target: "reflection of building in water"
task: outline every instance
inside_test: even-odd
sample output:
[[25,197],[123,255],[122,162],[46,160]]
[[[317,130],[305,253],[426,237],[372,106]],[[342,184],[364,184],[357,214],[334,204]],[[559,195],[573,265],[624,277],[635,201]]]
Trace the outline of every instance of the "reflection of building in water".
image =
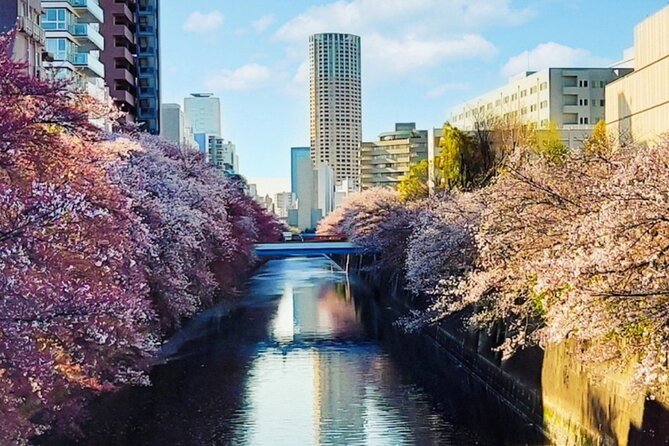
[[364,380],[366,364],[363,358],[350,349],[342,350],[333,348],[317,351],[314,358],[314,420],[316,424],[316,435],[320,444],[361,444],[365,438],[366,407],[365,403],[365,384]]

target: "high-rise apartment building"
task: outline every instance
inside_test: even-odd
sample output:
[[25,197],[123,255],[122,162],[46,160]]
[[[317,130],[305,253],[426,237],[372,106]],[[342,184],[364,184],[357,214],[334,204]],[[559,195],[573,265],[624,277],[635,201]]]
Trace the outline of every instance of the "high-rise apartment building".
[[159,23],[159,0],[137,0],[136,12],[137,34],[137,93],[138,102],[137,111],[137,121],[144,123],[144,130],[154,134],[160,134],[160,94]]
[[192,93],[191,96],[184,99],[184,111],[186,118],[190,123],[194,134],[198,134],[202,133],[222,136],[221,127],[221,122],[220,99],[211,93]]
[[634,47],[632,61],[634,72],[608,85],[606,89],[606,128],[622,138],[641,143],[651,143],[659,136],[669,131],[669,7],[665,7],[639,24],[635,29]]
[[350,178],[354,188],[359,187],[359,147],[362,139],[361,70],[361,56],[360,37],[351,34],[329,33],[310,35],[309,44],[310,88],[310,144],[313,167],[326,162],[333,170],[336,184]]
[[4,33],[13,29],[17,30],[13,52],[13,57],[15,60],[26,64],[28,72],[33,76],[37,76],[41,75],[42,59],[42,54],[46,40],[44,31],[40,25],[42,9],[40,0],[3,0],[0,9],[0,33]]
[[136,12],[137,6],[136,0],[100,0],[100,5],[104,12],[104,22],[101,26],[101,32],[105,39],[106,44],[101,56],[101,60],[105,67],[105,79],[112,99],[117,107],[126,114],[126,121],[135,123],[137,115],[137,69],[135,56],[137,52],[136,30],[137,20]]
[[533,124],[539,129],[546,129],[551,122],[560,130],[563,143],[569,147],[579,147],[586,138],[591,135],[594,125],[605,117],[605,87],[611,82],[632,71],[624,68],[547,68],[541,71],[523,73],[510,79],[507,85],[457,106],[452,115],[451,124],[462,130],[474,130],[477,123],[490,117],[509,119],[522,123]]
[[424,130],[416,130],[416,123],[397,123],[393,132],[382,133],[377,142],[362,142],[361,147],[361,189],[365,190],[377,186],[395,188],[408,174],[411,168],[428,157],[428,132]]
[[105,69],[100,59],[100,53],[105,49],[105,41],[100,32],[100,26],[104,21],[103,11],[96,0],[76,1],[50,0],[42,0],[43,15],[41,21],[42,28],[45,30],[46,48],[52,60],[43,63],[48,75],[60,79],[72,79],[85,91],[100,100],[106,101],[107,91],[105,84]]

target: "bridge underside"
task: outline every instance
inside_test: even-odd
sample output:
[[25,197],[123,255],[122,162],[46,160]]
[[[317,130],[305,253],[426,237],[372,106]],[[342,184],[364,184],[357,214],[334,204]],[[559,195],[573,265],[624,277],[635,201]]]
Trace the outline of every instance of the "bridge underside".
[[258,257],[286,257],[305,256],[342,255],[353,255],[366,253],[363,249],[349,242],[297,242],[295,243],[288,242],[284,243],[264,243],[255,245],[255,252]]

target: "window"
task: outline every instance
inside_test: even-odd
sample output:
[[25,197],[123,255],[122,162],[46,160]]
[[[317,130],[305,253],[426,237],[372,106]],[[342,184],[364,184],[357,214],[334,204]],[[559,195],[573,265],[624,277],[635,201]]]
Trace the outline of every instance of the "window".
[[548,101],[542,101],[540,104],[540,108],[543,109],[548,107]]
[[535,86],[533,87],[531,87],[530,90],[530,94],[535,94],[537,91],[537,87]]
[[522,98],[527,96],[527,90],[522,90],[520,94],[521,99]]
[[46,9],[43,17],[42,26],[44,30],[67,30],[70,20],[69,13],[64,9]]
[[72,44],[67,39],[61,38],[55,39],[47,39],[47,50],[53,54],[55,60],[68,60],[69,56],[72,52]]
[[605,99],[600,99],[600,106],[603,106],[601,107],[605,106]]
[[579,83],[579,87],[588,87],[588,80],[580,80]]
[[582,117],[580,118],[579,119],[579,123],[582,124],[589,124],[589,118],[587,117]]
[[588,99],[579,99],[579,106],[588,106]]
[[547,82],[542,82],[540,85],[540,90],[546,90],[548,86]]

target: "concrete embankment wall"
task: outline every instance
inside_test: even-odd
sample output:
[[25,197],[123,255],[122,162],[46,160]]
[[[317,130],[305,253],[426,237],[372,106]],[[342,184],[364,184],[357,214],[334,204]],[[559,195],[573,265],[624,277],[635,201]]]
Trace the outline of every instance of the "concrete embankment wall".
[[[545,350],[535,347],[519,352],[504,362],[494,348],[497,340],[485,333],[465,329],[462,324],[466,314],[456,314],[437,324],[424,328],[421,334],[444,350],[484,384],[489,390],[530,422],[537,424],[553,444],[564,446],[599,445],[606,446],[669,446],[669,386],[656,392],[650,399],[647,391],[634,386],[634,369],[632,361],[626,370],[611,371],[581,363],[577,354],[578,344],[571,342],[548,346]],[[361,275],[382,302],[393,307],[399,315],[406,314],[415,307],[415,301],[404,290],[398,279],[363,271],[365,260],[359,257],[342,257],[335,260],[351,272]]]

